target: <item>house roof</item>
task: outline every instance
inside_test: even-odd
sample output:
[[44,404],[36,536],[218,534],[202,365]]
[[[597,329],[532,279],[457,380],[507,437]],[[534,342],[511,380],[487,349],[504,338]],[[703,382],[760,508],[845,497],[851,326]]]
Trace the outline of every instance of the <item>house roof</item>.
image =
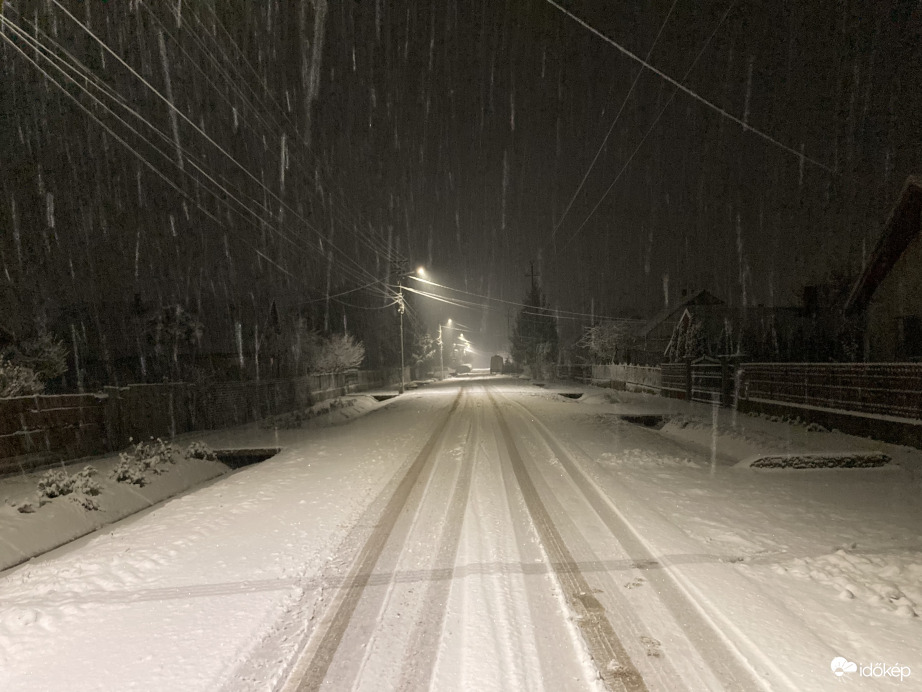
[[867,305],[874,293],[910,244],[920,234],[920,217],[922,217],[922,179],[910,175],[904,185],[898,201],[892,211],[889,218],[864,270],[853,287],[846,302],[846,311],[851,312],[863,309]]
[[637,333],[642,337],[646,337],[655,328],[677,314],[681,316],[682,312],[689,306],[696,305],[723,305],[724,301],[710,293],[709,291],[703,289],[685,297],[675,305],[669,306],[661,311],[647,322]]

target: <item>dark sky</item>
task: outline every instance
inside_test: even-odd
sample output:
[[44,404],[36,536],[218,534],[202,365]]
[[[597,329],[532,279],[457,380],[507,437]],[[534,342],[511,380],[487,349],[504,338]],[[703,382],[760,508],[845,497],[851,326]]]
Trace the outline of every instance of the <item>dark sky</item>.
[[[706,100],[780,143],[770,143],[646,70],[627,96],[642,67],[545,1],[343,2],[330,6],[323,66],[323,85],[317,103],[318,144],[342,174],[350,196],[401,238],[401,252],[429,266],[446,284],[517,301],[527,288],[529,261],[537,262],[550,302],[565,310],[647,315],[687,289],[707,288],[731,303],[793,304],[804,284],[858,272],[906,176],[920,168],[922,120],[922,5],[916,2],[563,2],[566,8],[625,49],[645,58],[662,28],[649,62]],[[560,221],[621,107],[619,120],[568,214]]]
[[[205,332],[222,349],[235,340],[237,325],[253,344],[272,304],[309,311],[318,326],[361,325],[362,310],[386,304],[380,285],[344,294],[383,277],[394,254],[427,266],[434,281],[493,298],[521,301],[533,261],[549,300],[560,311],[646,317],[688,290],[706,288],[733,305],[795,305],[805,283],[846,281],[860,270],[906,177],[922,170],[922,3],[901,0],[849,1],[660,0],[640,3],[564,0],[560,5],[587,26],[545,0],[298,0],[104,3],[69,0],[6,0],[0,55],[0,159],[0,299],[7,315],[51,323],[91,343],[85,324],[118,341],[134,296],[145,306],[179,303],[212,319]],[[506,342],[507,308],[463,313],[421,297],[415,304],[431,328],[448,317],[488,329],[487,351]],[[693,93],[687,93],[623,53],[633,52]],[[392,336],[384,333],[374,351],[385,361]],[[586,320],[562,321],[578,329]]]

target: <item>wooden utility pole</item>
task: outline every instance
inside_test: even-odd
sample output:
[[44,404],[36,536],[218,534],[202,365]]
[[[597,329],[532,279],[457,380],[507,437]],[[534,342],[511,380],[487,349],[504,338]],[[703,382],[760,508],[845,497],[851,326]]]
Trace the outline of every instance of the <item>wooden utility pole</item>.
[[530,271],[526,276],[530,277],[531,283],[532,293],[536,288],[536,278],[540,276],[540,274],[536,274],[534,267],[534,261],[530,261]]

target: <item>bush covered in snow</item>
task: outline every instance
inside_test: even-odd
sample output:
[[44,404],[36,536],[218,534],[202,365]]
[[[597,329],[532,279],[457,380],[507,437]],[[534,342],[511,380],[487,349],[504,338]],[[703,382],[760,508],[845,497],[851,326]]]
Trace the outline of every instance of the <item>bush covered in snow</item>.
[[321,346],[319,356],[316,363],[316,371],[326,373],[338,373],[354,369],[360,366],[365,356],[365,349],[362,343],[355,340],[351,334],[334,334],[324,340]]
[[[95,478],[97,471],[93,466],[85,466],[82,470],[70,476],[65,470],[52,470],[45,473],[39,478],[38,485],[40,504],[57,497],[68,496],[87,510],[98,510],[99,506],[95,498],[101,491],[101,486]],[[34,511],[30,502],[19,509],[23,512]]]
[[179,451],[177,447],[159,438],[152,439],[146,442],[140,442],[126,452],[120,453],[118,463],[110,474],[116,481],[130,483],[141,486],[147,483],[148,472],[158,475],[167,471],[170,465],[175,464]]
[[52,470],[45,473],[39,478],[38,485],[38,491],[41,496],[49,499],[68,494],[72,491],[72,484],[68,475],[65,470]]
[[749,468],[764,469],[811,469],[834,468],[872,468],[886,465],[890,461],[890,457],[881,453],[845,453],[835,454],[831,453],[817,454],[803,453],[805,454],[784,454],[765,456],[754,460],[748,463]]
[[6,398],[32,395],[41,393],[44,389],[44,384],[35,371],[26,366],[19,365],[0,356],[0,398]]
[[0,398],[35,395],[44,391],[45,383],[67,372],[67,351],[63,344],[47,332],[43,331],[36,336],[15,345],[9,346],[0,351]]
[[56,378],[67,372],[68,367],[67,362],[68,351],[62,342],[46,331],[42,330],[35,336],[5,349],[3,356],[18,365],[28,368],[34,372],[41,381],[47,382]]
[[110,477],[119,482],[129,483],[141,486],[144,486],[147,482],[147,478],[144,470],[137,460],[133,459],[129,454],[121,453],[119,461],[115,467],[110,473]]
[[217,461],[218,459],[214,450],[204,443],[199,441],[191,442],[184,453],[185,458],[190,459],[213,461]]

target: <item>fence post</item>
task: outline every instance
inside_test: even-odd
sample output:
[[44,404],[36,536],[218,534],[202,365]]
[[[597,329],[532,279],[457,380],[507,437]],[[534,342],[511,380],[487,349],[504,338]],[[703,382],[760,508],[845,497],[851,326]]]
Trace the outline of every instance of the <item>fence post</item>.
[[105,409],[105,419],[106,445],[107,451],[113,451],[121,448],[123,441],[123,417],[121,409],[119,391],[117,387],[106,386],[103,389],[107,397]]
[[733,405],[732,398],[730,367],[729,358],[725,357],[721,357],[721,405],[725,407],[730,407]]
[[690,359],[686,358],[684,361],[685,367],[685,395],[686,401],[692,402],[693,392],[692,364]]

